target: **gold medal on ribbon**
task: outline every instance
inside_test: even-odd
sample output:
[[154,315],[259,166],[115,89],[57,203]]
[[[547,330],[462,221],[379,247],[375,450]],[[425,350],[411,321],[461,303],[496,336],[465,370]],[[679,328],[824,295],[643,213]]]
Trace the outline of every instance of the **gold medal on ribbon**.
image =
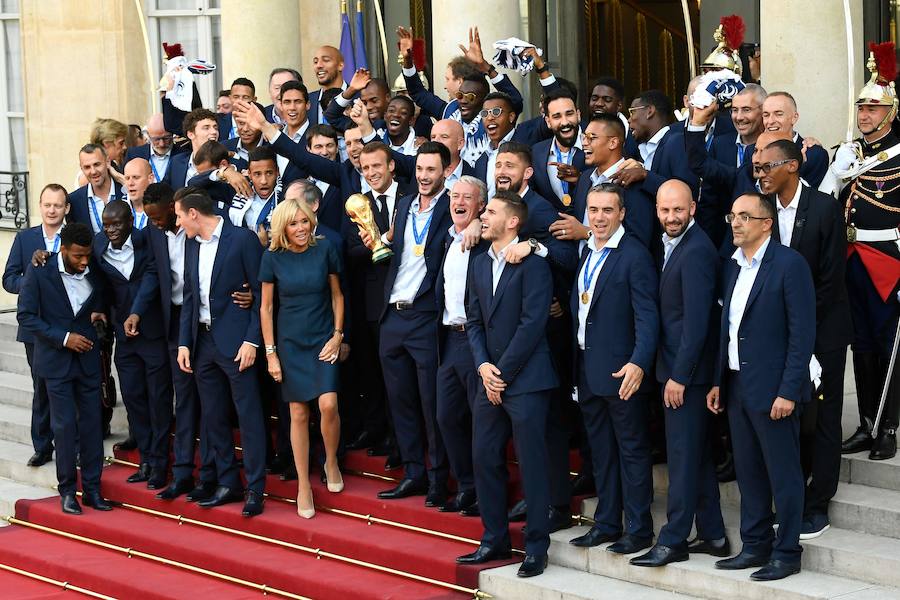
[[567,193],[562,196],[561,201],[563,205],[567,207],[571,205],[572,201],[572,200],[571,196]]
[[586,291],[582,292],[580,297],[583,304],[588,304],[590,300],[590,296],[588,292]]
[[877,154],[877,159],[880,161],[884,161],[888,159],[888,155],[886,151],[882,151]]
[[420,257],[424,255],[424,246],[420,244],[416,244],[418,245],[414,245],[414,255],[418,257]]

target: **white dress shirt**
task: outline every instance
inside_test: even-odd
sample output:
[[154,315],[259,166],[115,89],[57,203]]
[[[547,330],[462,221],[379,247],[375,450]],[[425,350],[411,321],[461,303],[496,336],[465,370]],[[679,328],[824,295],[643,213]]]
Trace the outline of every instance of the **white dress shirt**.
[[490,143],[484,152],[488,157],[487,163],[486,178],[489,199],[493,197],[496,190],[495,173],[496,161],[499,151],[499,147],[504,143],[511,140],[515,132],[515,127],[502,138],[495,149]]
[[218,223],[209,240],[204,240],[199,234],[195,239],[200,243],[198,266],[199,290],[199,322],[211,325],[210,296],[212,273],[215,259],[224,223],[222,218],[218,216]]
[[782,245],[790,247],[796,216],[803,187],[803,183],[799,182],[795,193],[791,201],[787,206],[783,206],[780,197],[775,202],[777,212],[780,241]]
[[749,145],[742,143],[740,134],[737,134],[735,143],[736,147],[736,167],[739,168],[741,167],[744,161],[751,157],[746,157],[746,150]]
[[156,153],[151,146],[150,153],[150,165],[157,183],[161,182],[166,175],[171,156],[172,151],[171,147],[165,154],[160,155]]
[[371,193],[375,200],[376,207],[378,204],[378,197],[384,195],[387,206],[387,212],[389,216],[389,223],[393,223],[394,212],[397,200],[398,183],[395,179],[390,186],[383,192],[379,193],[375,190],[371,188]]
[[[624,224],[620,226],[603,246],[597,247],[596,238],[592,235],[587,244],[590,250],[590,254],[580,270],[577,277],[578,305],[578,323],[577,340],[580,349],[584,350],[585,342],[586,321],[592,304],[594,290],[598,279],[609,253],[599,265],[589,283],[585,287],[585,275],[590,276],[590,272],[586,272],[589,266],[593,270],[600,260],[606,248],[616,249],[625,234]],[[589,299],[588,303],[582,303],[581,296],[584,291],[588,293]]]
[[[551,144],[550,151],[547,158],[547,172],[551,187],[559,199],[566,193],[574,192],[575,184],[568,183],[568,191],[564,191],[564,182],[558,178],[558,169],[556,165],[551,163],[561,162],[571,165],[575,155],[575,145],[566,152],[564,152],[559,147],[555,138]],[[576,139],[576,143],[581,138],[580,132]]]
[[185,243],[186,236],[184,228],[179,228],[177,232],[165,231],[168,249],[171,284],[171,304],[179,306],[183,305],[184,267]]
[[417,153],[417,149],[415,144],[416,140],[416,134],[414,128],[410,127],[409,133],[406,139],[400,145],[394,145],[387,133],[384,134],[384,141],[391,149],[407,156],[415,156]]
[[102,257],[123,276],[126,280],[130,280],[134,265],[135,259],[133,240],[130,234],[120,249],[115,249],[110,242],[103,253]]
[[468,319],[465,310],[466,285],[470,253],[463,250],[463,234],[456,232],[455,226],[450,226],[449,231],[452,240],[447,252],[443,267],[444,285],[444,309],[442,319],[443,325],[464,325]]
[[639,152],[642,158],[644,164],[644,168],[648,171],[651,170],[653,159],[658,145],[661,140],[669,130],[671,126],[666,126],[662,128],[647,141],[638,145]]
[[452,187],[459,179],[463,174],[463,161],[462,158],[455,169],[445,180],[444,186],[448,191],[452,191]]
[[420,200],[418,194],[411,204],[404,231],[402,233],[404,242],[397,274],[389,299],[389,303],[404,302],[413,302],[420,287],[427,273],[427,267],[424,254],[416,257],[414,250],[415,242],[413,224],[415,220],[417,230],[423,237],[422,244],[424,245],[427,239],[427,226],[430,230],[430,221],[440,196],[433,197],[428,208],[420,212]]
[[[306,132],[310,125],[310,121],[308,117],[307,119],[291,137],[287,133],[287,127],[281,130],[271,141],[272,144],[281,134],[295,143],[306,143],[302,141]],[[280,154],[276,154],[276,161],[279,172],[279,174],[284,174],[290,161],[288,158]]]
[[48,236],[46,226],[42,224],[42,234],[44,241],[45,248],[47,252],[58,252],[60,244],[60,232],[61,228],[56,231],[56,233],[51,236]]
[[98,233],[102,228],[102,217],[103,211],[107,203],[115,199],[115,184],[111,179],[109,193],[106,199],[100,197],[95,194],[90,183],[88,183],[86,191],[88,196],[89,208],[91,219],[91,224],[94,234]]
[[492,292],[495,293],[498,283],[502,276],[503,271],[507,262],[505,257],[508,249],[519,242],[518,236],[497,253],[494,252],[493,245],[489,248],[487,252],[492,261]]
[[667,263],[678,244],[679,244],[688,230],[694,226],[695,222],[692,218],[683,232],[679,236],[672,238],[664,231],[662,235],[662,240],[664,248],[664,255],[663,270],[667,264]]
[[[91,283],[86,277],[89,271],[88,266],[83,273],[71,274],[66,271],[62,255],[60,252],[57,256],[58,269],[70,304],[73,314],[77,316],[84,304],[90,296],[93,290]],[[63,345],[65,346],[70,334],[68,331],[64,338]]]
[[133,219],[133,228],[139,230],[143,229],[149,224],[149,220],[143,209],[139,211],[136,211],[132,200],[128,195],[125,200],[131,208]]
[[739,330],[749,297],[749,295],[759,271],[759,266],[771,240],[770,236],[760,247],[754,255],[752,259],[748,261],[741,248],[737,248],[732,257],[737,263],[740,269],[732,294],[728,316],[728,343],[727,347],[728,359],[728,365],[730,369],[736,371],[740,371],[739,346]]

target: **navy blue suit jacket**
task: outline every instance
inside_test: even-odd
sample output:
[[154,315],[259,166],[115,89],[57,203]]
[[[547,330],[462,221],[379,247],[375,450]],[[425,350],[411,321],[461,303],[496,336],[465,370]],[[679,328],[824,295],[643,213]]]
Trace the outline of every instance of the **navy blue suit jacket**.
[[[539,194],[550,202],[557,211],[565,212],[569,209],[562,202],[561,197],[556,194],[551,185],[547,164],[551,154],[553,138],[536,143],[532,149],[533,175],[528,184]],[[583,150],[575,148],[571,163],[573,167],[582,172],[585,168]],[[577,184],[569,183],[569,197],[573,197]]]
[[[93,288],[90,296],[80,309],[77,315],[73,313],[58,267],[57,253],[49,256],[44,266],[28,269],[19,293],[17,318],[20,326],[33,336],[35,345],[33,365],[34,374],[43,378],[63,377],[68,374],[74,360],[78,361],[84,374],[89,377],[98,377],[100,373],[100,348],[96,332],[91,323],[91,313],[104,311],[103,299],[105,292],[102,279],[95,263],[91,262],[87,276]],[[77,333],[93,341],[93,349],[84,353],[76,353],[64,347],[65,336],[70,332]]]
[[[232,139],[231,133],[232,125],[232,113],[218,114],[218,112],[216,117],[218,130],[219,134],[218,141],[224,143],[225,140]],[[236,131],[234,137],[237,137]]]
[[[417,74],[413,76],[404,76],[408,93],[415,103],[421,108],[421,113],[439,120],[443,119],[448,103],[425,88]],[[521,115],[525,106],[520,92],[507,76],[503,75],[501,80],[494,87],[498,91],[508,94],[512,100],[514,112]]]
[[[583,366],[586,380],[592,394],[599,396],[617,396],[622,380],[611,376],[629,362],[641,367],[645,374],[638,393],[649,392],[651,387],[649,374],[656,353],[659,330],[659,315],[656,296],[658,281],[655,267],[648,251],[636,237],[627,233],[616,248],[612,249],[598,273],[585,326]],[[573,340],[577,347],[578,315],[580,298],[576,281],[570,303],[573,319]],[[582,266],[591,250],[585,246],[582,255]]]
[[192,153],[187,152],[173,156],[170,160],[167,176],[169,178],[168,183],[176,190],[185,187],[186,178],[188,170],[189,161]]
[[168,241],[165,232],[152,225],[141,231],[146,232],[147,242],[153,256],[155,265],[160,297],[160,306],[164,331],[171,331],[171,297],[172,289],[171,266],[168,248]]
[[96,234],[93,245],[94,260],[105,277],[107,290],[111,293],[111,320],[118,340],[125,341],[124,322],[132,314],[140,315],[139,334],[148,339],[158,339],[166,336],[166,331],[163,327],[162,310],[160,306],[160,291],[154,256],[148,240],[148,230],[135,230],[130,234],[134,248],[134,265],[130,276],[127,280],[118,270],[104,259],[103,255],[110,243],[103,231]]
[[[244,228],[234,227],[225,218],[212,270],[210,290],[211,333],[219,351],[226,356],[235,356],[244,341],[261,345],[261,336],[259,312],[260,284],[258,277],[258,269],[264,249],[255,234]],[[193,349],[196,340],[200,315],[199,266],[199,244],[195,239],[186,242],[185,261],[184,299],[181,317],[179,345]],[[232,301],[231,294],[238,291],[245,291],[244,284],[249,284],[253,297],[253,303],[249,309],[242,309]]]
[[[658,222],[655,215],[655,198],[650,196],[644,189],[644,182],[632,184],[625,189],[625,204],[626,212],[624,222],[625,230],[634,235],[649,249],[654,242],[654,233]],[[587,196],[592,186],[591,175],[594,170],[589,167],[581,174],[572,202],[568,212],[583,222],[587,205]]]
[[274,119],[274,112],[275,104],[270,104],[265,106],[263,110],[263,114],[265,119],[269,122],[273,124],[277,122]]
[[[88,203],[87,184],[68,194],[68,201],[71,207],[65,221],[72,223],[82,223],[93,227],[93,214]],[[126,196],[125,190],[117,183],[112,182],[115,190],[114,195],[116,199],[125,200]],[[102,222],[102,211],[98,215]]]
[[686,183],[691,189],[694,199],[698,199],[700,182],[699,178],[690,168],[685,150],[685,143],[683,130],[671,128],[662,138],[656,148],[650,170],[644,182],[644,189],[654,200],[659,187],[669,179],[678,179]]
[[[427,270],[426,275],[415,295],[414,305],[417,310],[429,312],[437,311],[437,303],[434,293],[435,280],[441,268],[443,240],[451,224],[449,208],[449,194],[446,190],[431,201],[435,206],[431,223],[426,237],[424,255]],[[380,318],[383,319],[399,269],[405,243],[413,243],[413,240],[405,240],[405,233],[411,205],[418,195],[414,194],[399,199],[396,205],[396,213],[394,223],[394,233],[392,249],[394,253],[385,280],[383,312]]]
[[500,378],[508,385],[502,395],[515,395],[553,389],[558,385],[558,377],[554,369],[546,333],[552,294],[550,287],[546,283],[550,276],[550,270],[546,260],[530,254],[519,264],[506,264],[494,292],[492,281],[492,261],[486,251],[473,260],[468,293],[467,322],[467,334],[476,367],[486,362],[495,365],[500,372]]
[[659,289],[659,302],[661,333],[657,351],[656,374],[657,381],[664,383],[670,379],[685,386],[711,383],[716,350],[718,306],[715,302],[718,265],[718,256],[715,248],[703,229],[695,224],[683,234],[681,240],[675,248],[660,276]]
[[[740,396],[748,409],[769,413],[776,398],[781,397],[798,403],[809,401],[811,393],[809,365],[815,342],[815,291],[808,264],[796,251],[770,240],[749,295],[738,331],[738,352],[740,363]],[[717,362],[714,382],[717,386],[725,380],[724,375],[728,368],[729,314],[732,296],[740,268],[735,260],[728,260],[723,269],[723,303]],[[727,402],[729,391],[724,389],[722,393]]]
[[[15,294],[20,293],[26,272],[31,269],[31,258],[36,250],[45,250],[42,226],[38,225],[18,232],[15,237],[8,257],[2,279],[3,287],[8,293]],[[25,343],[34,343],[34,336],[20,326],[17,332],[16,340]]]
[[[235,166],[239,172],[248,168],[248,163],[245,159],[241,158],[236,154],[238,145],[240,142],[240,138],[236,137],[224,141],[223,144],[229,152],[230,154],[229,162]],[[257,147],[266,146],[268,143],[265,137],[261,136]]]

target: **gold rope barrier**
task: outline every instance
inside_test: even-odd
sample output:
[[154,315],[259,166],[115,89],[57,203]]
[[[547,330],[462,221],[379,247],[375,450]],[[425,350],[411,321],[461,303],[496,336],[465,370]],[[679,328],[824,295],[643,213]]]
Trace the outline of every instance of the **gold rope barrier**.
[[60,588],[65,591],[73,591],[87,596],[104,600],[118,600],[114,597],[106,595],[78,586],[51,578],[6,564],[0,563],[0,570],[11,572],[41,582],[50,584]]

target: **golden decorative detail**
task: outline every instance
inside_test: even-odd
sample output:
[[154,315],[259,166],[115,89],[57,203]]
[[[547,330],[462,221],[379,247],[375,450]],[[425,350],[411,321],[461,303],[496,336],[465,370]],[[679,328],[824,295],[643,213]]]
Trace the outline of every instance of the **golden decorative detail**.
[[671,34],[667,29],[663,29],[660,33],[659,38],[659,62],[662,71],[661,76],[662,82],[661,89],[675,106],[677,106],[676,93],[674,55],[673,38]]
[[648,89],[649,85],[649,59],[648,55],[647,22],[646,17],[641,13],[637,13],[635,17],[635,56],[636,60],[635,77],[637,86],[637,90],[642,91]]
[[412,0],[410,3],[410,20],[413,36],[415,38],[426,38],[425,27],[425,10],[423,0]]

